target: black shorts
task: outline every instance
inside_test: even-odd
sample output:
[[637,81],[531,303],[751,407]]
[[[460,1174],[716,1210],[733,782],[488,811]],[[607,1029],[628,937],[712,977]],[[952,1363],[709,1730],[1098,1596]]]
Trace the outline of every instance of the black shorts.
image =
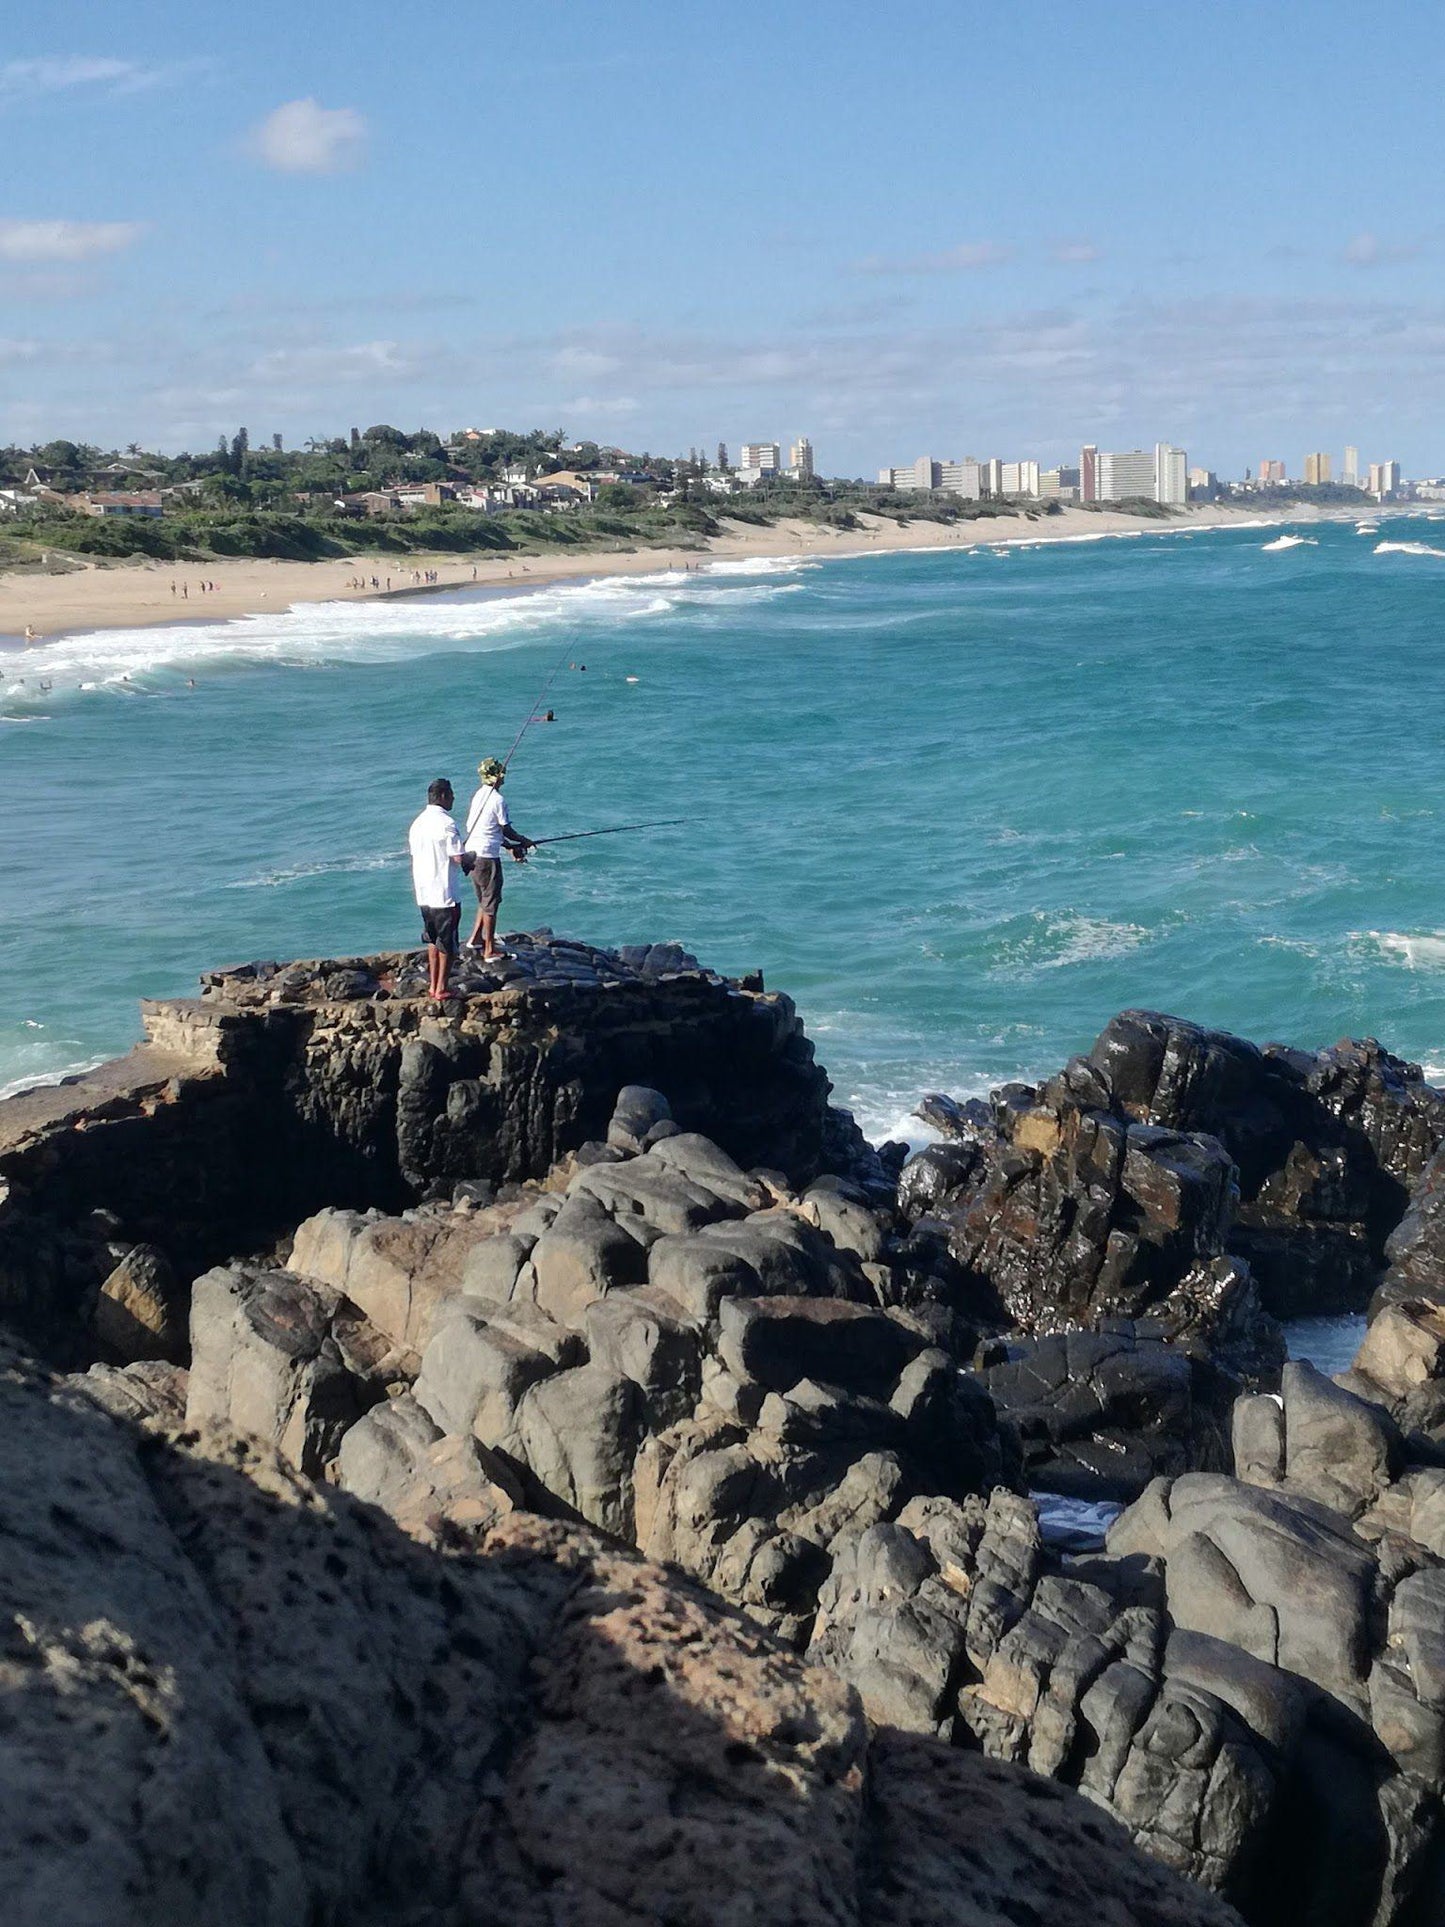
[[499,858],[478,856],[471,874],[471,878],[480,910],[487,915],[495,915],[500,905],[503,886],[501,862]]
[[460,905],[420,908],[425,940],[429,947],[440,949],[451,957],[457,954],[460,917]]

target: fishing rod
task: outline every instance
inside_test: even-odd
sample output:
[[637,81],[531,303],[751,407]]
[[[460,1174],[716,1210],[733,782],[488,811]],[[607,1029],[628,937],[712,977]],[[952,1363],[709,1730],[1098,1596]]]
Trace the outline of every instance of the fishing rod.
[[532,705],[527,716],[502,761],[503,772],[507,770],[528,729],[539,719],[538,713],[553,682],[560,672],[569,650],[573,645],[569,642],[550,671],[537,698]]
[[645,830],[658,827],[668,827],[690,822],[697,819],[682,818],[658,820],[635,824],[602,828],[528,840],[532,847],[613,834]]

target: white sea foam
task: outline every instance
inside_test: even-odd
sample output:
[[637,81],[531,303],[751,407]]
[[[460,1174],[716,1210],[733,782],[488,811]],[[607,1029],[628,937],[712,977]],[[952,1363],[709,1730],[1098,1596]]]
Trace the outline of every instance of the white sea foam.
[[1077,964],[1122,957],[1147,942],[1151,933],[1142,925],[1099,918],[1080,916],[1065,920],[1058,928],[1066,939],[1057,955],[1041,963],[1040,968],[1055,969]]
[[100,1056],[90,1056],[50,1070],[24,1074],[0,1085],[0,1100],[12,1097],[28,1090],[55,1087],[67,1078],[93,1070],[107,1060]]
[[[394,601],[316,602],[220,622],[182,623],[77,634],[5,652],[0,658],[0,719],[21,721],[45,681],[51,702],[68,694],[142,695],[224,669],[270,665],[315,668],[350,662],[386,662],[439,653],[487,653],[524,646],[540,633],[576,630],[580,635],[664,616],[695,597],[707,579],[702,574],[675,570],[628,576],[607,576],[496,595],[456,594]],[[792,583],[760,584],[730,590],[727,579],[788,575],[817,565],[790,559],[762,558],[710,565],[726,579],[711,584],[711,597],[726,600],[745,594],[756,600],[792,591]]]
[[1428,544],[1416,542],[1397,542],[1383,541],[1377,543],[1373,552],[1378,555],[1387,554],[1404,554],[1437,558],[1445,558],[1445,550]]
[[1274,540],[1261,545],[1261,552],[1273,552],[1291,549],[1301,546],[1318,546],[1318,538],[1288,534],[1283,534]]
[[318,876],[370,872],[404,860],[405,851],[397,850],[321,860],[291,867],[268,871],[230,881],[224,887],[228,889],[272,888]]
[[1145,925],[1080,914],[1051,915],[1040,911],[1033,916],[1037,931],[1009,947],[993,967],[994,974],[1022,976],[1123,957],[1148,942],[1153,934]]
[[708,562],[700,573],[706,577],[752,577],[785,575],[819,568],[820,562],[796,556],[766,556],[726,559]]
[[1445,969],[1445,933],[1401,933],[1390,931],[1351,932],[1351,940],[1372,945],[1389,960],[1396,961],[1411,970],[1436,971]]

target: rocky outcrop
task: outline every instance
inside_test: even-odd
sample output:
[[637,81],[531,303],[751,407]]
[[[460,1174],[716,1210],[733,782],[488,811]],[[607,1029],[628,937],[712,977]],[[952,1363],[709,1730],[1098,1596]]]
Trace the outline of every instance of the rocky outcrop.
[[1112,1020],[1091,1050],[1042,1087],[1005,1086],[986,1104],[930,1099],[923,1113],[952,1140],[945,1149],[925,1152],[904,1173],[899,1199],[910,1215],[938,1214],[979,1292],[993,1292],[1011,1324],[1044,1331],[1163,1311],[1197,1266],[1230,1253],[1248,1264],[1267,1309],[1282,1317],[1363,1305],[1392,1230],[1445,1134],[1445,1097],[1376,1043],[1343,1044],[1311,1056],[1274,1045],[1261,1050],[1244,1040],[1151,1012],[1129,1011]]
[[723,1147],[801,1182],[859,1159],[879,1183],[884,1170],[846,1117],[828,1112],[828,1084],[789,998],[720,978],[674,945],[606,950],[546,937],[509,939],[514,955],[495,970],[467,960],[458,971],[462,994],[443,1012],[428,1004],[414,956],[399,954],[288,965],[254,964],[206,975],[199,999],[143,1005],[148,1041],[124,1059],[81,1077],[0,1103],[0,1316],[57,1359],[179,1357],[184,1348],[188,1281],[210,1265],[267,1247],[322,1205],[395,1210],[466,1180],[499,1185],[541,1177],[559,1157],[604,1133],[620,1087],[645,1081],[668,1090],[678,1129],[705,1128]]
[[1157,1481],[1111,1530],[1107,1556],[1064,1560],[1046,1552],[1031,1506],[1017,1498],[915,1504],[861,1536],[826,1584],[811,1651],[856,1683],[873,1717],[962,1743],[1059,1778],[1120,1819],[1151,1854],[1232,1900],[1259,1927],[1433,1922],[1445,1900],[1445,1853],[1439,1806],[1442,1687],[1436,1652],[1445,1600],[1434,1565],[1377,1556],[1327,1507],[1218,1476]]
[[740,1920],[875,1927],[1002,1917],[1141,1927],[1226,1927],[1228,1910],[1132,1852],[1121,1830],[1075,1797],[1019,1771],[897,1733],[870,1734],[851,1688],[792,1657],[688,1583],[575,1528],[512,1516],[492,1526],[449,1509],[405,1535],[374,1506],[314,1486],[267,1451],[215,1429],[169,1435],[123,1422],[7,1352],[0,1364],[0,1613],[6,1636],[0,1666],[0,1881],[13,1927],[294,1927],[300,1920],[461,1927],[469,1921],[701,1927]]
[[329,1474],[402,1518],[426,1514],[438,1483],[461,1479],[483,1511],[515,1503],[594,1526],[693,1573],[795,1645],[806,1641],[820,1588],[841,1548],[917,1496],[980,1493],[1018,1479],[1018,1449],[982,1386],[936,1340],[931,1322],[895,1301],[886,1229],[860,1189],[835,1178],[795,1191],[781,1173],[741,1167],[714,1141],[680,1129],[662,1094],[635,1086],[623,1092],[604,1137],[507,1202],[426,1204],[401,1217],[328,1209],[298,1227],[286,1271],[233,1265],[203,1275],[193,1292],[189,1421],[221,1420],[274,1446],[301,1471]]

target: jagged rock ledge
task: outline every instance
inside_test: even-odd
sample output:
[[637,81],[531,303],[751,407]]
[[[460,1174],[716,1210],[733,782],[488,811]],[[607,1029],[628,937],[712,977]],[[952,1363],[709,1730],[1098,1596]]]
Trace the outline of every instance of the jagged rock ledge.
[[438,1008],[424,998],[424,966],[414,952],[237,967],[206,973],[199,998],[143,1003],[144,1044],[93,1072],[0,1103],[0,1317],[53,1357],[73,1357],[99,1282],[139,1246],[142,1267],[188,1279],[222,1258],[266,1249],[322,1204],[401,1209],[466,1179],[505,1183],[541,1177],[557,1159],[604,1131],[620,1086],[642,1082],[667,1089],[681,1129],[696,1124],[749,1163],[766,1163],[799,1180],[870,1157],[850,1118],[828,1108],[829,1087],[791,1000],[754,978],[726,980],[671,943],[609,951],[542,933],[509,937],[513,956],[498,969],[463,960],[455,1002]]
[[[23,1660],[7,1712],[27,1793],[43,1781],[43,1824],[0,1839],[31,1919],[81,1919],[96,1865],[123,1865],[141,1919],[161,1879],[187,1919],[380,1918],[405,1893],[417,1923],[462,1923],[486,1900],[515,1919],[933,1921],[977,1918],[1225,1921],[1231,1901],[1254,1927],[1435,1927],[1445,1904],[1445,1098],[1374,1042],[1305,1055],[1130,1011],[1049,1083],[926,1108],[948,1137],[894,1174],[836,1112],[791,1005],[667,950],[607,953],[541,939],[500,977],[467,968],[456,1008],[433,1012],[406,957],[216,972],[195,1001],[151,1007],[148,1044],[119,1066],[0,1115],[0,1279],[54,1359],[93,1345],[120,1361],[55,1381],[20,1359],[0,1375],[0,1521],[18,1552],[3,1582]],[[1350,1374],[1282,1364],[1278,1312],[1365,1303],[1375,1316]],[[1048,1533],[1024,1483],[1135,1501],[1088,1547]],[[94,1824],[67,1694],[79,1695],[116,1798]],[[173,1864],[169,1816],[198,1780],[231,1793]],[[1199,1888],[1149,1886],[1081,1796]],[[767,1872],[728,1886],[725,1840]],[[257,1846],[242,1900],[232,1819]],[[1030,1803],[1050,1824],[1031,1855]]]

